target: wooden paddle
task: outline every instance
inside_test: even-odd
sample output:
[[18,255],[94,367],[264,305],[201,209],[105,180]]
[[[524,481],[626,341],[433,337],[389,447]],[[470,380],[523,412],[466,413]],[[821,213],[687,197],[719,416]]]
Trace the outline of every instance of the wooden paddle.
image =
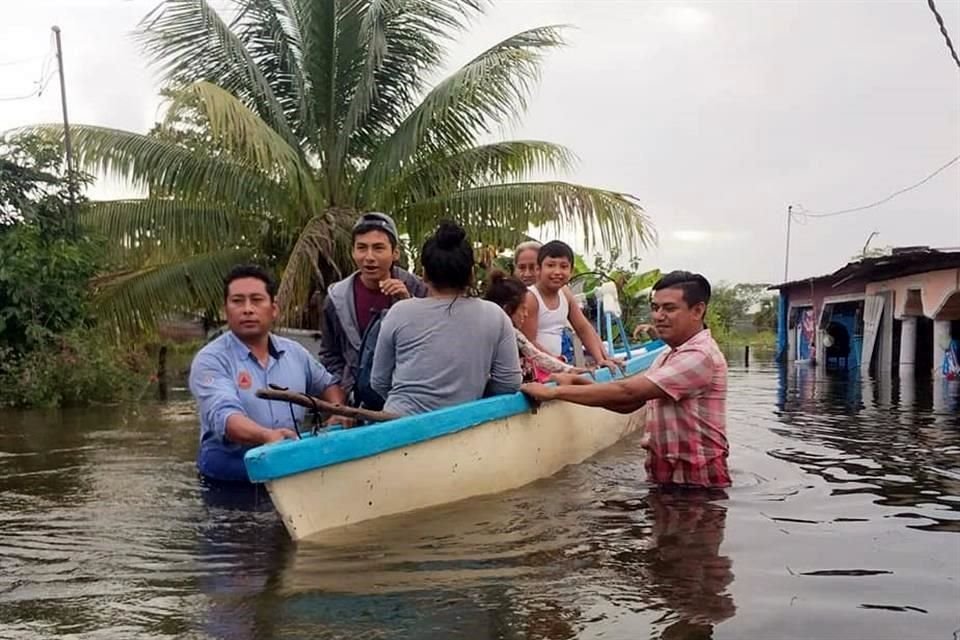
[[262,388],[256,391],[256,396],[264,399],[288,402],[330,414],[361,419],[372,422],[382,422],[396,419],[401,416],[385,412],[351,407],[326,401],[306,394],[287,390]]

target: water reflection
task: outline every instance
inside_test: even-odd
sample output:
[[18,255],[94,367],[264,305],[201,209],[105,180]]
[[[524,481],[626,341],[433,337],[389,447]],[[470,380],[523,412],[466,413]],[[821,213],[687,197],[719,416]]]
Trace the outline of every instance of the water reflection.
[[637,539],[635,548],[614,553],[611,560],[614,569],[631,577],[642,596],[639,601],[642,607],[661,609],[664,613],[661,620],[665,625],[658,637],[665,639],[712,639],[715,625],[733,616],[736,610],[730,586],[734,578],[731,557],[721,553],[728,508],[722,503],[728,498],[725,491],[664,491],[652,490],[644,501],[650,528],[633,529]]
[[934,381],[827,376],[807,368],[775,369],[753,362],[748,369],[732,368],[729,419],[734,486],[723,495],[697,496],[648,492],[639,440],[630,438],[587,462],[520,490],[358,525],[321,540],[293,545],[262,495],[241,502],[200,485],[193,465],[198,430],[192,404],[171,387],[171,402],[124,411],[103,409],[78,412],[0,413],[0,638],[334,638],[511,640],[593,638],[682,638],[947,637],[959,626],[955,603],[960,600],[960,429],[957,383]]
[[960,520],[956,496],[960,495],[960,417],[957,411],[960,391],[955,381],[919,378],[910,372],[900,376],[861,377],[858,372],[823,372],[806,366],[784,366],[779,373],[780,389],[778,393],[781,425],[774,431],[808,443],[828,447],[814,451],[807,447],[772,450],[770,455],[795,463],[829,481],[835,494],[863,493],[876,496],[880,505],[914,508],[905,517],[916,519],[910,526],[930,530],[960,532]]

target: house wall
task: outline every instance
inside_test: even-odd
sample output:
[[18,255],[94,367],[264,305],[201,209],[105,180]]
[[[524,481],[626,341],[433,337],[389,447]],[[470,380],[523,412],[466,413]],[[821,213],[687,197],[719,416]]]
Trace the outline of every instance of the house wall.
[[821,313],[825,298],[832,299],[843,296],[865,296],[866,284],[863,280],[852,280],[834,288],[829,280],[824,281],[815,281],[812,285],[796,285],[788,289],[788,299],[791,307],[813,306],[818,319]]
[[[866,283],[861,280],[852,280],[837,287],[832,286],[832,281],[824,279],[793,286],[781,291],[781,295],[787,299],[787,310],[789,318],[789,309],[808,307],[812,307],[816,324],[816,360],[823,363],[824,352],[822,346],[822,332],[820,325],[824,304],[843,300],[858,299],[864,299]],[[795,344],[788,344],[789,359],[795,358]],[[788,340],[794,337],[791,332],[788,336]]]
[[960,268],[927,272],[883,281],[874,282],[866,284],[866,294],[873,295],[883,292],[892,292],[894,300],[894,317],[901,320],[904,314],[909,290],[920,290],[924,317],[948,320],[960,319],[960,305],[954,304],[951,295],[960,290]]

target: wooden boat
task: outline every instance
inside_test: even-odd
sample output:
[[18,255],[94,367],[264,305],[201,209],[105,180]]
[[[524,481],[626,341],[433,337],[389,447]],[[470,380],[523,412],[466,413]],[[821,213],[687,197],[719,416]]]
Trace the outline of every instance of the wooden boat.
[[[302,439],[258,447],[246,452],[245,463],[251,481],[264,484],[291,537],[300,539],[354,523],[513,489],[553,475],[568,465],[580,463],[642,427],[642,418],[561,402],[546,403],[534,411],[526,397],[520,394],[500,396],[354,429],[333,428]],[[666,347],[660,342],[634,351],[624,375],[634,375],[648,368]],[[595,375],[599,383],[611,380],[609,371],[601,370]]]

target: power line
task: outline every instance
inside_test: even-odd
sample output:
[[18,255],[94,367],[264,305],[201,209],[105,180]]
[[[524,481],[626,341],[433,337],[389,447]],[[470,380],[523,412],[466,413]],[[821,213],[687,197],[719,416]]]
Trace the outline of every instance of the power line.
[[[42,60],[38,79],[32,83],[36,86],[29,94],[16,96],[0,97],[0,102],[19,101],[41,96],[55,73],[57,69],[51,69],[51,64],[55,58],[55,46],[53,34],[51,34],[47,51]],[[4,63],[0,63],[0,66],[11,65],[15,63],[39,59],[39,55],[32,58],[16,61],[12,61]]]
[[942,17],[936,8],[933,0],[928,0],[928,5],[934,16],[939,26],[940,31],[944,38],[951,55],[959,69],[960,67],[960,60],[951,40]]
[[38,55],[30,57],[6,61],[0,61],[0,67],[4,67],[17,65],[32,62],[41,58],[43,56]]
[[19,96],[0,97],[0,102],[5,102],[26,100],[35,97],[39,95],[38,90],[34,89],[31,93],[25,95]]
[[917,188],[923,185],[948,168],[960,160],[959,154],[949,161],[918,182],[895,192],[884,198],[865,205],[831,212],[820,212],[810,211],[806,209],[801,205],[796,206],[800,210],[795,213],[806,218],[825,218],[848,214],[862,211],[877,207],[890,201],[898,196]]
[[26,100],[34,97],[38,97],[42,95],[51,80],[56,74],[56,70],[51,70],[42,81],[33,81],[38,86],[28,94],[19,96],[0,97],[0,101],[5,102]]

